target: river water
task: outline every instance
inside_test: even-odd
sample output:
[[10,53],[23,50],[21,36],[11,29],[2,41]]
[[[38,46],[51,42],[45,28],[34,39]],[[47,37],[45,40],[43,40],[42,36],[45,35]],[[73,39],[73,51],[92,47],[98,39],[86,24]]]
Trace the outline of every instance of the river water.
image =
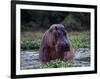
[[[39,60],[39,56],[38,51],[21,51],[20,56],[20,60],[21,58],[20,63],[20,68],[23,69],[38,69],[41,63]],[[90,54],[91,56],[90,52],[90,48],[77,48],[79,49],[75,49],[75,56],[73,60],[74,62],[74,66],[77,67],[85,67],[90,66],[90,58],[91,60],[90,56],[91,58]]]

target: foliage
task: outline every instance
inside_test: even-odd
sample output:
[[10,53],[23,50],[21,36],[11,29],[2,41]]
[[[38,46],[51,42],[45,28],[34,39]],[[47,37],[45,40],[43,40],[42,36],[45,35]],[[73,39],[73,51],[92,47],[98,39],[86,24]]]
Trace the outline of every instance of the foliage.
[[71,12],[55,11],[49,11],[43,10],[45,11],[41,10],[28,10],[22,9],[21,12],[21,31],[29,31],[38,30],[44,28],[42,29],[46,29],[50,27],[50,25],[54,24],[58,24],[59,23],[64,24],[66,29],[69,31],[74,31],[72,30],[76,31],[85,30],[90,30],[90,13],[86,12],[85,13],[83,12]]
[[23,39],[21,41],[21,49],[24,50],[34,50],[32,49],[36,50],[39,49],[40,45],[40,41],[42,41],[38,38],[34,38],[32,39],[28,38],[30,39],[25,39],[23,36]]
[[90,38],[87,36],[82,36],[78,35],[80,36],[74,36],[70,37],[70,42],[71,40],[72,47],[77,48],[89,48],[90,46]]
[[72,47],[77,48],[90,48],[90,35],[89,31],[84,31],[82,32],[73,32],[69,33],[69,38],[71,42],[72,46]]
[[73,61],[69,60],[70,61],[62,61],[58,59],[54,60],[50,60],[52,61],[45,63],[47,64],[43,64],[39,67],[42,68],[60,68],[63,67],[61,68],[68,67],[73,67],[74,65]]
[[84,30],[86,28],[81,26],[81,22],[77,20],[77,16],[75,19],[75,15],[69,14],[71,15],[66,16],[66,17],[63,21],[62,23],[65,25],[65,29],[69,30],[67,31],[78,30],[79,31],[80,30]]
[[[40,46],[41,39],[43,34],[41,33],[34,33],[34,36],[32,33],[32,36],[30,32],[30,34],[25,33],[27,34],[22,34],[21,41],[21,49],[24,50],[38,50]],[[89,32],[73,32],[69,33],[69,38],[73,48],[89,48],[90,46],[90,36]]]

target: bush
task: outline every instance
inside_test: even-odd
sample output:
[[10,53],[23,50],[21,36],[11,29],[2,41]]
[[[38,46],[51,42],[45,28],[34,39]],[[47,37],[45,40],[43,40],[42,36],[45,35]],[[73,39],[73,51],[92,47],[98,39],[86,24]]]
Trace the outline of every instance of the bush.
[[40,45],[40,41],[42,40],[35,38],[33,39],[25,39],[21,40],[21,49],[24,50],[35,50],[39,49]]
[[67,29],[69,31],[80,31],[85,30],[85,27],[81,26],[82,25],[79,19],[78,21],[76,17],[74,16],[76,15],[69,14],[71,15],[67,16],[66,17],[62,23],[63,24],[65,25],[65,29]]
[[52,61],[45,63],[47,64],[43,64],[39,67],[42,68],[55,68],[68,67],[73,67],[74,65],[73,61],[69,60],[71,61],[62,61],[58,59],[54,60],[50,60]]
[[71,36],[70,39],[72,46],[72,47],[77,48],[89,48],[90,46],[90,38],[91,37],[82,35],[78,35],[76,36]]

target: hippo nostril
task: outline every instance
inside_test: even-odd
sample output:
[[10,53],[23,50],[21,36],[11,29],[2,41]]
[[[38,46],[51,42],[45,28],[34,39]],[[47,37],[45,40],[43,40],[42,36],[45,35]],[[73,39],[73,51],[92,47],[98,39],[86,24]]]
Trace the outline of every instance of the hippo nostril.
[[60,44],[59,49],[65,49],[66,48],[65,45],[61,45]]
[[66,44],[64,48],[65,52],[66,51],[70,50],[70,48],[69,44]]
[[59,50],[65,50],[69,47],[68,44],[64,43],[59,43],[57,46]]

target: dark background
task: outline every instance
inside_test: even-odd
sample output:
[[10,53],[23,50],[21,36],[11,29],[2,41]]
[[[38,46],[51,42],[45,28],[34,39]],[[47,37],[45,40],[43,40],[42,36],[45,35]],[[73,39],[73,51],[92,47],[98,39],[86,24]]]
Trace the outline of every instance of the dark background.
[[83,31],[90,30],[90,13],[82,12],[69,12],[55,11],[35,10],[31,10],[21,9],[21,30],[22,32],[29,31],[39,30],[41,31],[49,28],[51,26],[49,25],[60,23],[64,25],[65,25],[65,29],[67,29],[67,31]]

